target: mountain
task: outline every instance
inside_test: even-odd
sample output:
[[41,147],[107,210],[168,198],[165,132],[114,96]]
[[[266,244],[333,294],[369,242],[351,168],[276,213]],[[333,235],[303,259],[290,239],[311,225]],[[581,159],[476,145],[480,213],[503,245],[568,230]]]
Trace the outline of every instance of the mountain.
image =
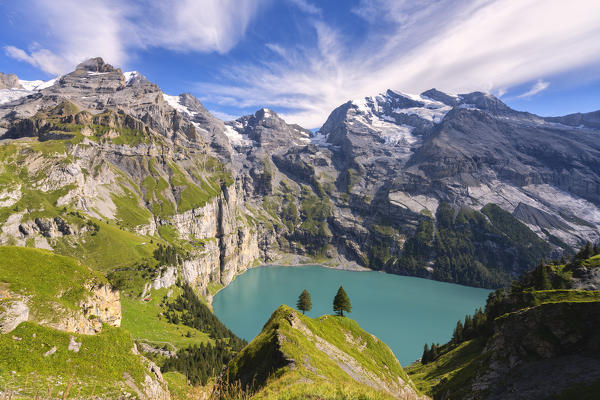
[[426,348],[422,359],[407,368],[409,375],[420,389],[435,399],[534,399],[543,398],[572,399],[596,399],[600,393],[600,361],[599,334],[600,294],[597,276],[600,266],[600,250],[587,247],[577,254],[570,262],[541,265],[515,282],[510,289],[501,289],[489,296],[485,310],[465,318],[464,324],[459,321],[450,342],[441,346],[432,345],[433,350]]
[[306,398],[318,397],[322,399],[347,398],[380,399],[384,398],[427,399],[420,395],[388,347],[378,339],[360,328],[357,323],[347,318],[328,315],[313,320],[286,306],[282,306],[275,311],[258,336],[231,361],[224,375],[229,381],[230,388],[248,388],[254,399]]
[[[0,104],[0,125],[5,179],[1,189],[3,212],[0,243],[23,245],[27,242],[90,262],[102,264],[102,268],[127,267],[148,257],[138,246],[155,236],[185,252],[185,259],[176,273],[207,297],[209,282],[226,286],[236,274],[257,262],[295,261],[367,266],[371,268],[484,287],[499,287],[535,265],[539,259],[567,253],[587,240],[594,242],[600,237],[598,130],[594,113],[550,119],[512,110],[495,97],[479,92],[452,96],[433,89],[416,96],[389,90],[382,95],[350,101],[334,110],[317,134],[285,121],[269,108],[225,123],[216,118],[192,95],[168,96],[137,72],[123,72],[97,58],[82,63],[73,72],[46,83],[31,84],[14,77],[2,79],[14,86],[19,82],[25,95]],[[126,256],[122,261],[94,260],[84,225],[93,222],[115,224],[128,238],[117,245]],[[54,217],[66,222],[69,234],[61,232]],[[30,216],[33,209],[42,225],[51,224],[48,233]],[[77,212],[81,218],[76,222],[69,213]]]
[[[138,72],[123,72],[96,57],[79,64],[73,72],[47,82],[21,80],[13,75],[0,75],[0,318],[2,347],[11,349],[0,361],[0,376],[16,394],[36,395],[43,380],[30,381],[31,373],[49,380],[50,390],[67,391],[70,384],[86,395],[110,396],[123,392],[140,398],[175,397],[188,390],[188,377],[194,384],[213,381],[228,362],[231,375],[249,384],[247,360],[261,361],[251,349],[272,352],[282,364],[266,364],[258,391],[281,390],[283,383],[304,386],[297,373],[313,381],[330,373],[361,393],[381,396],[416,393],[386,347],[350,323],[330,316],[313,322],[284,307],[275,313],[265,335],[240,352],[245,343],[222,325],[210,311],[211,296],[245,270],[265,262],[285,264],[308,263],[366,267],[489,288],[504,287],[544,259],[570,253],[586,240],[596,242],[600,235],[598,113],[544,118],[510,109],[497,98],[480,92],[452,96],[433,89],[416,96],[390,90],[378,96],[350,101],[334,110],[316,134],[282,119],[275,111],[264,108],[234,121],[220,122],[192,94],[168,95]],[[284,332],[300,340],[303,351],[315,355],[321,344],[340,358],[336,368],[329,357],[305,363],[284,342],[282,352],[266,337]],[[373,359],[387,362],[383,370],[362,362],[360,345],[339,336],[345,329],[376,349]],[[595,288],[599,277],[594,269],[570,269],[574,290]],[[99,365],[107,364],[98,379],[90,377],[99,348],[103,350]],[[273,367],[283,375],[280,382],[261,382]],[[570,311],[559,309],[554,316],[561,322]]]

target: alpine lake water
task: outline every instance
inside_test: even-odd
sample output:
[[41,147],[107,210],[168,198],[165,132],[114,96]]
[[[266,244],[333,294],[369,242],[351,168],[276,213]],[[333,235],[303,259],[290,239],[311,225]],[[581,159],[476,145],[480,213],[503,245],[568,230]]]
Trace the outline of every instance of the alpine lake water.
[[375,335],[390,347],[402,365],[408,365],[420,357],[425,343],[445,343],[450,339],[457,321],[474,312],[476,308],[483,307],[490,290],[476,288],[412,277],[394,275],[371,271],[347,271],[315,266],[286,267],[278,266],[264,266],[251,269],[239,276],[228,286],[214,296],[213,309],[218,318],[237,335],[250,341],[259,333],[273,311],[283,303],[295,308],[299,294],[305,289],[311,294],[313,308],[307,315],[314,318],[326,314],[332,314],[333,299],[340,285],[344,286],[352,305],[352,312],[347,316],[357,321],[363,329]]

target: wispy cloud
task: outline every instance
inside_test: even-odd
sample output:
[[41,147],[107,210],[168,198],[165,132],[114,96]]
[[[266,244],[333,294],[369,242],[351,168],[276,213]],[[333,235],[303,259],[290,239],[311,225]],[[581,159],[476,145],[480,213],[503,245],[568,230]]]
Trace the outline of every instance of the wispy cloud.
[[[418,92],[434,87],[451,92],[482,90],[504,93],[507,89],[533,80],[540,76],[550,76],[595,63],[600,63],[600,28],[596,17],[600,12],[600,3],[594,1],[574,0],[567,7],[562,0],[524,0],[517,2],[494,0],[464,1],[437,1],[413,2],[389,0],[363,1],[354,11],[367,21],[373,21],[372,28],[361,42],[346,42],[344,36],[319,18],[311,24],[317,38],[311,49],[285,49],[287,58],[276,63],[235,66],[224,72],[229,83],[223,85],[204,82],[198,84],[198,91],[204,93],[206,99],[230,106],[247,107],[268,105],[288,110],[285,118],[308,127],[316,127],[323,123],[332,108],[352,98],[376,94],[389,88]],[[285,60],[294,59],[290,52],[296,52],[295,58],[304,59],[303,63],[291,63]],[[379,28],[384,19],[389,25],[384,31]]]
[[240,40],[252,19],[267,0],[163,0],[159,2],[150,2],[143,0],[125,2],[114,0],[26,0],[20,4],[42,29],[46,30],[52,44],[46,48],[34,43],[27,49],[21,49],[14,46],[5,47],[6,55],[29,63],[49,73],[56,74],[67,72],[84,59],[99,55],[115,65],[121,65],[127,62],[132,52],[138,49],[158,47],[185,52],[211,52],[226,53]]
[[[305,19],[296,33],[302,36],[294,46],[270,36],[263,44],[269,51],[253,53],[253,62],[238,63],[236,59],[220,69],[214,80],[199,82],[195,85],[196,92],[214,109],[222,104],[224,110],[273,107],[291,121],[313,128],[322,124],[332,109],[350,99],[375,94],[390,88],[417,93],[433,87],[451,92],[485,90],[498,94],[543,77],[554,80],[555,75],[576,69],[600,64],[600,28],[597,17],[600,13],[600,2],[593,0],[572,0],[567,4],[562,0],[425,0],[417,2],[409,0],[361,0],[351,11],[367,25],[361,37],[350,37],[343,28],[328,21],[326,13],[309,0],[286,0],[303,13]],[[126,65],[136,50],[160,47],[180,52],[206,52],[227,53],[243,38],[250,24],[272,0],[138,0],[126,2],[114,0],[23,0],[18,6],[31,11],[31,21],[39,26],[44,45],[33,43],[26,48],[6,47],[5,53],[54,74],[68,71],[81,60],[99,54],[115,65]],[[545,81],[540,81],[529,92],[544,90]]]
[[302,11],[308,14],[319,15],[322,13],[322,10],[318,7],[306,0],[288,0],[288,1]]
[[517,96],[517,98],[528,98],[533,96],[547,89],[550,84],[550,82],[545,81],[541,80],[538,80],[528,91]]

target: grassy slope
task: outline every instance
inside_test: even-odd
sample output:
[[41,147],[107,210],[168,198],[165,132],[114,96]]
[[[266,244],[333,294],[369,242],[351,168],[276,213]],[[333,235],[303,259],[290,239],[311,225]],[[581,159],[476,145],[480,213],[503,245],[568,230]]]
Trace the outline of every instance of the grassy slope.
[[[73,395],[89,396],[93,393],[115,398],[124,387],[129,393],[135,393],[123,383],[123,373],[128,373],[140,388],[144,380],[145,368],[140,356],[132,354],[133,340],[129,334],[122,329],[105,326],[99,335],[80,335],[62,332],[27,322],[21,324],[9,334],[0,335],[0,385],[12,390],[19,390],[22,394],[48,393],[49,387],[55,395],[66,388],[70,380],[74,381],[69,392]],[[82,344],[79,352],[68,351],[68,346],[71,337]],[[53,355],[44,356],[53,347],[58,348]]]
[[442,351],[446,352],[433,362],[424,365],[418,362],[406,367],[406,371],[419,389],[428,395],[433,396],[444,393],[449,390],[459,398],[461,394],[465,394],[469,392],[470,388],[469,382],[474,378],[475,374],[479,368],[484,367],[487,360],[486,356],[481,354],[484,347],[484,340],[480,339],[475,339],[456,345],[452,345]]
[[[347,398],[381,399],[390,398],[388,394],[376,390],[353,379],[334,361],[316,347],[303,332],[292,327],[286,317],[293,313],[314,334],[323,338],[356,360],[364,370],[374,373],[384,380],[395,380],[398,376],[408,382],[408,377],[388,347],[380,341],[360,328],[356,322],[342,317],[326,316],[316,319],[309,318],[284,305],[276,310],[263,330],[229,365],[229,376],[239,376],[251,371],[259,374],[254,381],[260,383],[269,374],[274,372],[254,397],[258,399],[318,398],[322,399]],[[271,366],[276,365],[280,366],[284,363],[277,349],[277,335],[284,335],[282,350],[286,357],[296,361],[294,368],[286,366],[273,372]],[[356,343],[361,343],[366,345],[361,352]],[[346,335],[352,335],[354,344],[346,339]]]
[[[169,344],[178,348],[187,347],[191,345],[210,342],[213,342],[206,333],[197,330],[183,325],[176,325],[168,322],[159,315],[165,310],[161,305],[162,300],[167,296],[168,289],[152,290],[149,296],[152,300],[148,302],[124,296],[121,297],[123,318],[122,327],[132,333],[135,339],[144,341],[159,345]],[[180,294],[181,289],[174,286],[170,300]],[[189,331],[191,337],[186,336]]]
[[151,243],[152,237],[138,235],[120,229],[116,226],[99,221],[95,221],[101,227],[96,235],[87,234],[84,240],[76,241],[70,241],[69,238],[62,239],[55,242],[55,248],[58,253],[70,255],[101,271],[108,271],[121,266],[130,265],[136,262],[151,258],[157,244]]
[[74,310],[79,308],[79,301],[85,299],[89,292],[83,286],[89,283],[103,283],[107,280],[100,274],[80,264],[72,258],[57,255],[45,250],[20,247],[0,247],[0,283],[8,284],[8,288],[11,292],[30,297],[28,302],[33,318],[38,319],[51,317],[56,312],[52,305],[58,303],[62,308]]

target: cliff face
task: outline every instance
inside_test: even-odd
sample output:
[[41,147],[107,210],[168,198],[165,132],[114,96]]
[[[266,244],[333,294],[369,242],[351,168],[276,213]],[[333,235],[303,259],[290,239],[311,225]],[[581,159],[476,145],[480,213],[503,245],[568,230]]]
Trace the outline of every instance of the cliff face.
[[544,398],[560,393],[575,385],[582,387],[597,382],[600,378],[600,302],[589,303],[562,303],[546,304],[512,313],[497,320],[494,335],[487,344],[484,351],[489,354],[489,365],[487,370],[475,378],[472,385],[474,391],[473,398],[500,399],[510,398],[519,399]]
[[105,324],[116,327],[120,326],[122,317],[121,312],[120,293],[109,285],[103,285],[91,288],[85,288],[90,291],[88,297],[79,303],[80,310],[57,321],[53,320],[47,323],[43,321],[39,321],[40,325],[45,325],[62,331],[85,334],[94,334],[100,332],[104,323]]

